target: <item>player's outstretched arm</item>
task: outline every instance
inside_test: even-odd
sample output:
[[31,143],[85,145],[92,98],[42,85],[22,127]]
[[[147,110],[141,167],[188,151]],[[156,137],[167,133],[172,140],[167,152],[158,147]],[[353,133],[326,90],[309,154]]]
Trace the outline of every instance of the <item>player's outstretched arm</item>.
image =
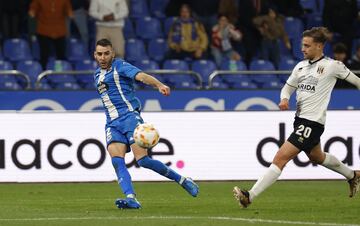
[[164,95],[165,96],[169,96],[170,94],[170,88],[164,84],[154,77],[150,75],[143,72],[139,72],[136,76],[135,78],[136,80],[148,85],[153,86],[153,87],[158,89],[160,93]]
[[290,85],[286,83],[282,89],[280,95],[280,100],[281,100],[279,104],[278,105],[281,111],[282,110],[288,110],[289,108],[289,100],[291,95],[296,89],[295,87],[291,86]]
[[360,78],[355,75],[354,73],[350,72],[349,76],[345,79],[347,81],[356,86],[358,90],[359,89],[360,91]]

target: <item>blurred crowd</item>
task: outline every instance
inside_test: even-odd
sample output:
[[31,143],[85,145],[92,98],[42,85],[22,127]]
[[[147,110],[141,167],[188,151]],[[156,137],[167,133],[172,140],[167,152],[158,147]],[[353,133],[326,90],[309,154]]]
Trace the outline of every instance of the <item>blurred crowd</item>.
[[[0,37],[1,59],[7,60],[4,45],[7,40],[19,38],[27,41],[31,49],[33,60],[38,60],[44,70],[48,67],[50,60],[70,60],[68,52],[77,48],[69,47],[69,39],[77,39],[76,44],[81,45],[86,59],[91,59],[95,41],[101,38],[111,39],[118,57],[124,58],[134,64],[144,59],[155,60],[161,69],[167,59],[176,59],[190,62],[201,59],[213,61],[216,68],[223,68],[222,63],[230,61],[242,61],[249,69],[252,62],[259,59],[270,62],[274,69],[284,69],[281,65],[284,60],[298,60],[302,59],[301,48],[301,34],[303,30],[315,26],[326,26],[332,33],[332,40],[325,49],[327,55],[343,62],[352,70],[360,70],[360,21],[358,5],[360,1],[353,0],[215,0],[68,0],[0,0]],[[154,40],[160,41],[167,46],[152,48]],[[140,40],[142,47],[134,44]],[[154,55],[151,50],[155,49]]]

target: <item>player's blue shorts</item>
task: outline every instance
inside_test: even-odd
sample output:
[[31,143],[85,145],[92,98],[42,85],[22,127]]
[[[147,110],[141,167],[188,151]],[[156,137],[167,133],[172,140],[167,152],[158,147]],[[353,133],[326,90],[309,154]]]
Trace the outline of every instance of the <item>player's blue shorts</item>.
[[129,112],[114,120],[109,123],[106,124],[105,128],[107,147],[110,143],[115,142],[126,144],[128,147],[127,153],[128,152],[130,151],[130,144],[131,146],[134,142],[133,135],[134,130],[137,126],[139,124],[145,123],[141,117],[139,112],[135,111],[133,112]]

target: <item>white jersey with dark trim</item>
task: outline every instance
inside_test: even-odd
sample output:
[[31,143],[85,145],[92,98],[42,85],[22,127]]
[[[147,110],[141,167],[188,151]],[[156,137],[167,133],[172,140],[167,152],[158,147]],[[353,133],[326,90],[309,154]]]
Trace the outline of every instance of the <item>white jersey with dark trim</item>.
[[287,81],[287,84],[297,89],[296,93],[297,107],[296,116],[320,123],[325,125],[326,117],[326,111],[330,100],[331,94],[337,79],[345,79],[350,74],[350,70],[341,62],[327,57],[323,57],[316,61],[303,60],[296,65]]

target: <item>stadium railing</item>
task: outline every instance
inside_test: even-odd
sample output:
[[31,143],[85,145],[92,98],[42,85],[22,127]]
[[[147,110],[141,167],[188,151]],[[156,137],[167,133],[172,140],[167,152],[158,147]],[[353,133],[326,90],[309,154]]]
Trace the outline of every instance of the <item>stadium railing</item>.
[[181,70],[159,69],[161,70],[147,70],[144,72],[151,74],[169,76],[173,76],[187,74],[196,78],[197,82],[197,89],[202,89],[203,87],[202,85],[203,83],[201,75],[198,73],[193,71]]
[[0,76],[2,75],[6,75],[17,76],[22,78],[26,81],[25,85],[25,89],[31,89],[31,82],[30,77],[26,74],[20,71],[16,70],[0,70]]
[[[39,75],[35,84],[35,89],[40,89],[41,80],[42,80],[46,77],[50,76],[65,75],[63,74],[69,75],[73,75],[77,76],[93,74],[95,72],[93,71],[88,71],[90,70],[82,71],[59,71],[47,70],[39,74]],[[146,73],[159,75],[170,76],[176,76],[176,74],[188,74],[191,76],[195,77],[198,83],[197,85],[197,89],[202,89],[202,80],[201,75],[193,71],[170,70],[149,70],[144,72],[146,72]]]
[[[215,71],[209,75],[208,83],[208,87],[206,88],[210,89],[213,88],[213,82],[216,77],[220,76],[224,76],[224,75],[228,76],[245,75],[266,75],[275,74],[283,76],[288,76],[293,72],[288,70],[284,70],[264,71],[253,71],[249,70],[235,71],[219,70],[217,70]],[[352,70],[353,73],[359,76],[360,74],[360,70]]]

